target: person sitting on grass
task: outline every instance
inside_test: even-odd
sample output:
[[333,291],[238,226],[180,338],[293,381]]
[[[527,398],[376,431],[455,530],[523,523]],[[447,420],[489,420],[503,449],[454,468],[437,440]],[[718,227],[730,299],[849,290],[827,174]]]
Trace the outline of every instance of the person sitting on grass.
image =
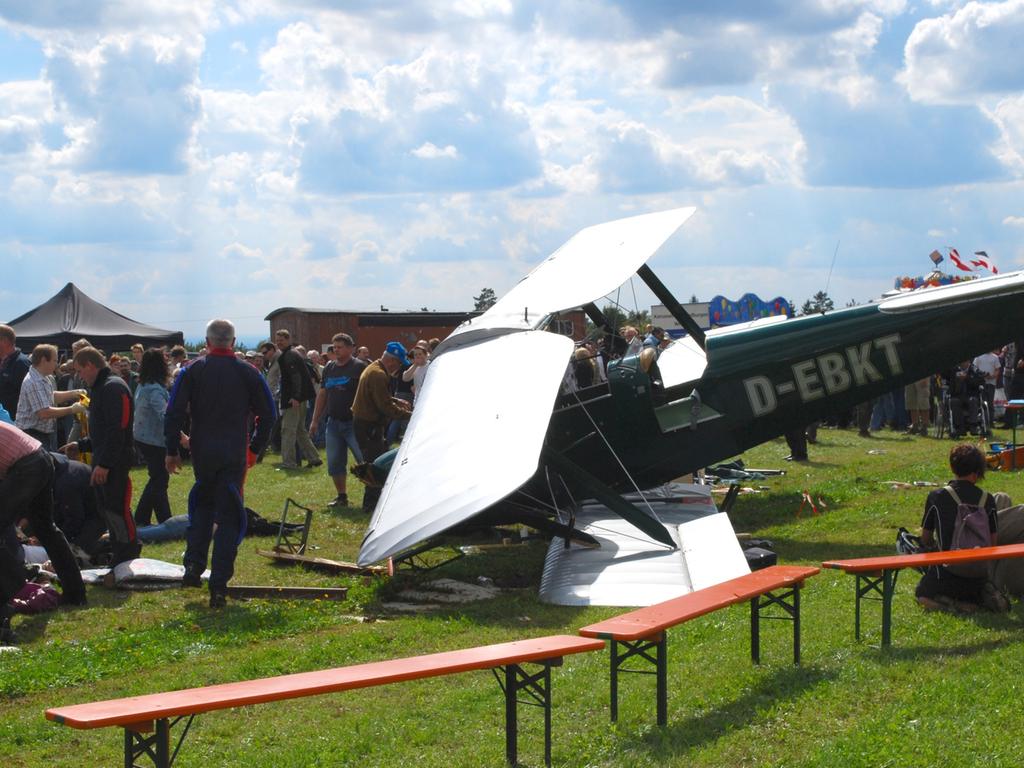
[[[984,544],[994,546],[997,542],[997,528],[996,505],[993,497],[976,485],[984,476],[986,464],[984,456],[975,445],[959,444],[951,450],[949,458],[950,467],[955,477],[946,487],[931,492],[927,498],[922,524],[922,548],[926,551],[947,551],[954,548],[954,536],[958,515],[963,513],[962,507],[978,507],[984,510],[988,525],[988,540]],[[1002,613],[1009,609],[1008,601],[988,579],[988,563],[976,563],[977,573],[965,573],[964,566],[930,566],[916,587],[916,596],[920,605],[929,610],[956,610],[964,612],[973,612],[981,608]]]

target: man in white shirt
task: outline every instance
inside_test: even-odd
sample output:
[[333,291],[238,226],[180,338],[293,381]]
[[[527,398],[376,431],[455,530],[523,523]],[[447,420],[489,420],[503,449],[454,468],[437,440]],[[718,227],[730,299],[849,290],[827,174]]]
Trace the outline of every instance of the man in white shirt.
[[23,381],[19,397],[16,421],[17,426],[41,442],[48,451],[56,450],[56,420],[64,416],[86,412],[87,408],[78,401],[85,394],[85,390],[55,391],[52,377],[58,363],[57,349],[54,345],[42,344],[35,347],[30,357],[31,366]]
[[976,357],[973,362],[974,367],[984,376],[984,401],[987,408],[989,429],[994,418],[993,401],[999,375],[1003,363],[995,351],[984,353]]

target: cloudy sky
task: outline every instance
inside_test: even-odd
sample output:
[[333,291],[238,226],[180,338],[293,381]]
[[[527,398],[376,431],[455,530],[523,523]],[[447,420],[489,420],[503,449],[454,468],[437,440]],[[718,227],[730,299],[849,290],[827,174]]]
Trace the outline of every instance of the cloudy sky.
[[265,333],[265,314],[280,306],[464,310],[483,286],[502,293],[580,227],[614,218],[692,203],[699,211],[651,263],[680,298],[756,293],[802,301],[825,286],[839,244],[828,290],[839,305],[878,296],[899,275],[927,272],[929,251],[955,245],[962,253],[985,249],[1003,270],[1024,266],[1024,1],[880,0],[457,0],[446,2],[391,0],[0,0],[0,320],[20,315],[71,281],[124,314],[200,337],[205,321],[218,314],[236,319],[242,337]]

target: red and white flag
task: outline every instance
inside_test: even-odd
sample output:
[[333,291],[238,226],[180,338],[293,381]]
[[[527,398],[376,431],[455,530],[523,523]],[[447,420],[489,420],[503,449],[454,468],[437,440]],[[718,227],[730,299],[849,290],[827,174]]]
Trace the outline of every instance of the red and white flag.
[[974,256],[969,263],[975,267],[987,270],[993,274],[998,274],[998,270],[994,262],[990,259],[985,251],[975,252]]
[[972,267],[962,261],[957,250],[954,248],[949,248],[949,257],[953,264],[957,266],[961,271],[970,272],[974,271]]

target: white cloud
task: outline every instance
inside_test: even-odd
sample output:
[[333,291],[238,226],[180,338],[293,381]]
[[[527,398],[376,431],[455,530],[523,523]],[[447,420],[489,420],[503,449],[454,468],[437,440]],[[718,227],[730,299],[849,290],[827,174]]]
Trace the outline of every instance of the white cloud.
[[951,13],[917,23],[905,46],[905,68],[899,78],[913,99],[927,103],[971,103],[981,95],[1015,92],[1024,88],[1024,70],[1020,65],[1019,47],[1024,35],[1024,0],[1008,0],[994,3],[970,2]]
[[0,116],[0,155],[9,154],[19,154],[25,152],[38,138],[39,132],[37,122],[28,118],[19,116],[5,118]]
[[[502,73],[482,66],[476,54],[444,53],[431,49],[405,64],[387,66],[372,77],[372,99],[356,108],[340,108],[326,121],[318,114],[296,125],[296,144],[302,146],[301,183],[309,190],[323,193],[451,191],[510,187],[536,177],[540,171],[540,161],[525,109],[505,99]],[[450,163],[424,165],[415,151],[428,143],[442,149]],[[458,148],[453,157],[447,147]],[[431,108],[421,108],[427,100]]]
[[229,259],[237,261],[262,261],[263,253],[262,249],[258,247],[250,247],[238,242],[234,242],[221,249],[220,254],[221,258]]
[[[928,253],[921,241],[958,228],[1008,261],[1024,218],[1002,200],[1019,191],[1002,168],[1022,176],[1023,88],[983,90],[972,83],[924,84],[965,105],[953,108],[913,102],[891,84],[903,50],[901,35],[925,15],[953,17],[978,3],[932,0],[911,8],[902,0],[766,0],[754,4],[700,0],[684,3],[500,0],[332,2],[328,0],[238,0],[28,3],[0,0],[0,26],[38,44],[46,66],[39,80],[5,83],[0,61],[0,245],[17,260],[19,285],[41,285],[57,255],[75,253],[73,267],[117,285],[179,292],[177,303],[144,305],[143,319],[204,317],[220,311],[260,317],[278,305],[466,308],[483,285],[502,292],[582,226],[624,215],[696,202],[702,211],[658,260],[716,260],[721,270],[677,270],[678,292],[708,297],[739,273],[738,292],[786,293],[799,302],[818,289],[837,239],[862,254]],[[891,255],[880,268],[866,255],[848,275],[835,275],[832,292],[838,302],[875,294],[880,274],[891,284]],[[209,278],[226,259],[240,283],[268,289],[239,303]],[[778,262],[757,272],[747,267],[768,250]],[[939,59],[963,51],[935,37]],[[977,27],[971,45],[988,45],[991,29]],[[35,62],[10,78],[35,75]]]
[[412,154],[417,157],[423,159],[428,159],[449,158],[454,159],[458,157],[458,151],[456,147],[450,144],[440,148],[430,142],[426,142],[413,150]]
[[999,129],[1000,137],[993,148],[993,152],[1002,163],[1016,174],[1017,178],[1024,178],[1024,95],[1015,95],[1001,100],[990,110],[985,111]]
[[183,173],[186,169],[188,148],[200,107],[196,85],[199,51],[197,44],[183,39],[148,35],[119,35],[106,37],[88,50],[64,45],[48,53],[46,76],[51,83],[59,117],[63,119],[65,133],[73,140],[60,158],[83,170],[128,173]]
[[20,0],[0,0],[0,18],[15,27],[42,36],[53,32],[68,33],[103,32],[143,29],[176,33],[199,30],[210,22],[214,0],[176,0],[170,3],[165,0],[103,0],[99,2],[82,2],[78,0],[40,0],[36,2],[24,2]]
[[260,56],[260,64],[263,74],[263,80],[270,89],[310,93],[339,92],[347,89],[350,77],[350,64],[344,48],[333,44],[329,36],[306,22],[297,22],[286,26],[278,32],[275,45]]
[[804,145],[795,124],[783,113],[738,97],[714,97],[710,99],[684,101],[665,112],[671,120],[662,122],[657,129],[634,121],[622,120],[601,129],[605,140],[599,151],[596,166],[605,189],[611,191],[651,192],[676,189],[757,184],[799,179]]

